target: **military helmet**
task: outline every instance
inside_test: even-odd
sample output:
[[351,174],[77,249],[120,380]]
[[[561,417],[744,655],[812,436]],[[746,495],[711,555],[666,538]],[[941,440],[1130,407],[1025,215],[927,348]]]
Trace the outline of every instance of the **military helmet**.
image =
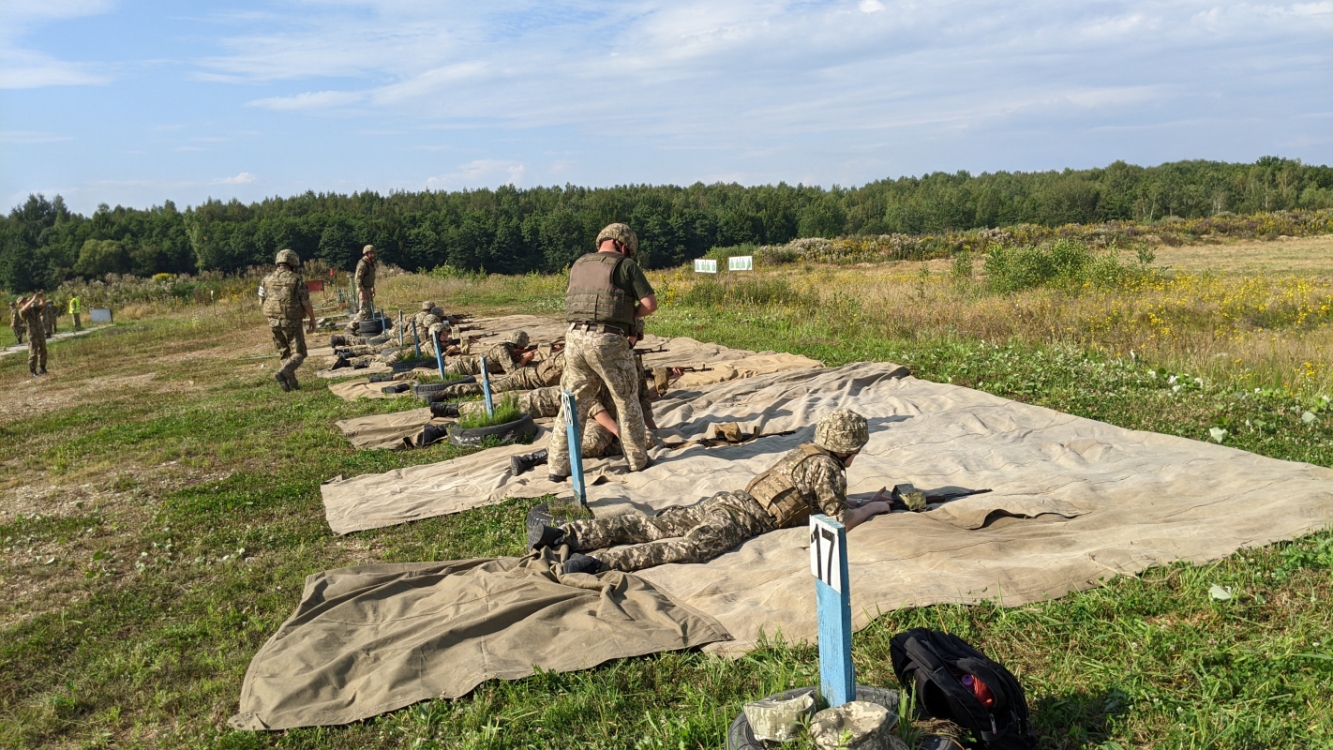
[[286,264],[293,268],[300,265],[299,257],[292,249],[282,249],[277,254],[275,264]]
[[420,308],[422,312],[431,312],[436,306],[433,301],[423,301]]
[[510,333],[504,342],[522,348],[529,346],[530,338],[526,331],[519,330]]
[[375,248],[372,244],[368,244],[363,247],[363,256],[367,255],[371,253],[375,252]]
[[636,258],[639,247],[639,242],[637,236],[629,226],[623,223],[613,223],[600,230],[595,243],[599,247],[604,240],[611,239],[618,241],[624,246],[627,257]]
[[438,306],[431,307],[430,313],[435,316],[439,318],[444,318],[444,312],[442,308]]
[[847,409],[837,409],[819,421],[815,430],[814,445],[835,453],[847,454],[859,452],[869,440],[868,422],[862,415]]

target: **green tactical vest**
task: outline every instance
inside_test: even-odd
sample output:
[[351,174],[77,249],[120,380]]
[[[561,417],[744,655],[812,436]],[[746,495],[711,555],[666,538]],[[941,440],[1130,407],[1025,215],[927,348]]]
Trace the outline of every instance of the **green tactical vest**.
[[299,274],[284,268],[279,268],[265,278],[263,284],[265,295],[262,308],[265,316],[271,319],[280,319],[287,322],[300,321],[304,311],[297,304],[297,285],[303,283]]
[[830,455],[828,452],[812,444],[804,444],[789,453],[777,464],[752,480],[745,490],[776,519],[778,528],[787,528],[807,523],[812,509],[817,509],[817,497],[812,488],[798,483],[793,475],[802,463],[820,455]]
[[619,253],[607,252],[585,254],[575,262],[571,268],[568,288],[565,300],[567,322],[590,322],[618,326],[627,332],[632,329],[635,317],[635,303],[630,292],[617,288],[613,283],[613,276],[618,265],[627,258]]

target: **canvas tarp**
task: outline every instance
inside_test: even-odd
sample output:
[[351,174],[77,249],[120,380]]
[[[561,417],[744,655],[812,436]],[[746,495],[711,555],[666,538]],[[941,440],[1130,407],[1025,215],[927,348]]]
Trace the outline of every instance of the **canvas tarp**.
[[422,430],[425,425],[433,422],[442,423],[447,420],[433,420],[429,408],[419,408],[406,411],[340,420],[334,424],[348,437],[354,448],[365,450],[370,449],[385,449],[392,450],[405,447],[404,440],[413,440]]
[[329,571],[308,577],[299,606],[252,659],[242,687],[239,711],[229,722],[233,728],[255,730],[346,724],[428,699],[460,697],[488,679],[519,679],[533,674],[535,668],[562,672],[592,667],[609,660],[694,647],[728,637],[713,619],[679,604],[639,577],[624,574],[556,576],[549,558],[506,558],[424,563],[367,565]]
[[[623,461],[593,462],[589,500],[598,515],[692,503],[723,489],[740,488],[785,452],[812,437],[814,423],[829,410],[843,406],[863,413],[871,422],[871,441],[848,471],[849,492],[864,498],[885,485],[907,482],[927,490],[949,486],[994,489],[920,514],[894,514],[869,521],[848,534],[855,627],[863,627],[879,611],[938,603],[994,599],[1013,606],[1096,585],[1100,579],[1178,560],[1215,560],[1240,548],[1293,538],[1333,524],[1333,470],[1271,459],[1215,444],[1125,429],[960,387],[904,377],[903,367],[874,363],[776,373],[695,390],[678,389],[659,402],[659,436],[684,448],[654,448],[655,465],[640,473],[624,473]],[[752,540],[704,566],[667,565],[640,573],[674,596],[719,620],[736,639],[724,647],[748,648],[762,631],[799,640],[812,639],[815,630],[806,530],[790,528]],[[528,448],[513,445],[438,464],[325,484],[324,498],[333,529],[381,526],[517,497],[568,491],[568,484],[552,485],[541,471],[510,477],[507,457]],[[698,438],[732,422],[742,434],[768,436],[740,444],[705,448]]]

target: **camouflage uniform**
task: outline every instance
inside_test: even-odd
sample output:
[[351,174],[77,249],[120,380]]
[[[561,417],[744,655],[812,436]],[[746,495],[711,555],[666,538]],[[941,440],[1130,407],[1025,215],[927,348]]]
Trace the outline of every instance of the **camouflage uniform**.
[[[602,402],[616,416],[621,435],[621,444],[631,471],[643,470],[650,462],[646,451],[654,442],[646,426],[640,399],[639,372],[624,334],[577,330],[570,330],[566,336],[565,367],[560,387],[573,393],[581,425],[594,414],[593,405]],[[548,450],[548,466],[551,474],[568,475],[570,461],[565,433],[567,420],[563,412],[557,416]]]
[[[374,301],[374,293],[376,270],[376,262],[365,256],[374,250],[373,245],[366,245],[363,249],[363,256],[358,262],[354,273],[355,284],[358,294],[358,311],[349,324],[349,328],[355,328],[360,321],[371,320]],[[362,297],[366,298],[364,304],[360,301]]]
[[[554,356],[527,367],[522,367],[513,373],[491,381],[492,394],[515,391],[530,391],[559,385],[564,368],[564,359],[563,352],[557,352]],[[444,398],[455,398],[473,395],[481,395],[483,391],[482,383],[469,383],[448,387],[442,392]],[[553,413],[545,416],[557,416]]]
[[804,444],[784,455],[775,465],[752,480],[745,490],[719,493],[695,505],[668,509],[652,517],[634,513],[565,524],[563,541],[575,551],[601,550],[594,556],[604,567],[627,572],[669,563],[701,563],[717,557],[746,540],[777,529],[805,525],[812,513],[821,513],[842,522],[850,512],[846,500],[846,477],[844,464],[832,451],[856,453],[869,438],[865,419],[847,410],[837,410],[820,422],[815,443]]
[[24,336],[26,332],[26,326],[22,317],[18,311],[18,306],[16,302],[10,302],[10,326],[15,336],[17,343],[23,343]]
[[[552,386],[517,393],[519,411],[535,419],[554,417],[559,413],[561,406],[561,387]],[[581,449],[585,457],[600,457],[618,453],[614,436],[590,418],[582,427]],[[477,417],[485,414],[484,401],[463,403],[458,405],[460,418]]]
[[19,313],[27,331],[29,354],[28,361],[30,372],[34,374],[45,372],[47,361],[47,352],[44,320],[43,322],[44,307],[35,305]]
[[[508,343],[502,342],[491,347],[486,353],[487,369],[490,374],[503,374],[507,372],[511,373],[521,369],[521,352]],[[475,355],[464,355],[447,358],[445,362],[446,373],[458,375],[479,375],[481,371],[481,356]]]
[[261,287],[264,291],[263,311],[270,326],[275,347],[281,360],[278,374],[294,380],[294,373],[308,355],[302,325],[306,308],[311,306],[308,289],[298,273],[281,265],[261,282]]
[[56,307],[53,301],[48,299],[43,308],[42,315],[45,331],[47,338],[54,336],[57,331],[57,321],[58,315]]

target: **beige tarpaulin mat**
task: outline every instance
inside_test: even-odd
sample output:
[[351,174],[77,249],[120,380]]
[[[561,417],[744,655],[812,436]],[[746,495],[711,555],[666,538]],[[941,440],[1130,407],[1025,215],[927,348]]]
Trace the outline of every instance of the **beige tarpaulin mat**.
[[[946,487],[993,488],[994,492],[962,499],[923,514],[894,514],[874,519],[849,533],[854,624],[861,628],[879,611],[944,602],[969,602],[990,598],[1013,606],[1096,585],[1101,579],[1179,560],[1214,560],[1238,549],[1308,534],[1333,524],[1333,470],[1271,459],[1219,445],[1116,427],[960,387],[903,377],[899,366],[872,363],[786,372],[668,394],[659,413],[660,437],[682,439],[734,421],[746,433],[771,435],[747,443],[706,448],[694,442],[679,450],[655,448],[655,465],[640,473],[624,474],[622,460],[592,465],[604,481],[588,489],[592,507],[598,514],[657,509],[696,501],[720,490],[738,488],[798,443],[811,439],[815,422],[834,407],[851,407],[871,419],[871,441],[848,471],[849,491],[866,497],[883,486],[909,482],[926,491]],[[804,641],[816,632],[805,530],[792,528],[755,539],[704,566],[669,565],[641,572],[670,593],[722,622],[744,649],[763,631]],[[461,460],[324,485],[325,508],[361,502],[377,519],[423,517],[431,510],[483,504],[510,496],[532,497],[570,487],[550,483],[541,470],[510,478],[507,457],[525,447],[478,453]],[[393,507],[400,496],[417,502],[411,510]]]
[[404,439],[410,440],[420,433],[425,425],[433,421],[443,423],[450,420],[433,420],[428,407],[399,412],[341,420],[334,424],[349,438],[354,447],[361,450],[376,449],[396,449],[404,447]]
[[589,668],[609,660],[694,647],[729,637],[713,619],[679,604],[638,577],[624,574],[555,576],[550,560],[502,558],[426,563],[368,565],[334,570],[307,577],[300,605],[252,659],[242,687],[239,711],[229,722],[233,728],[255,730],[346,724],[431,698],[458,698],[488,679],[519,679],[534,674],[534,668],[563,672]]

